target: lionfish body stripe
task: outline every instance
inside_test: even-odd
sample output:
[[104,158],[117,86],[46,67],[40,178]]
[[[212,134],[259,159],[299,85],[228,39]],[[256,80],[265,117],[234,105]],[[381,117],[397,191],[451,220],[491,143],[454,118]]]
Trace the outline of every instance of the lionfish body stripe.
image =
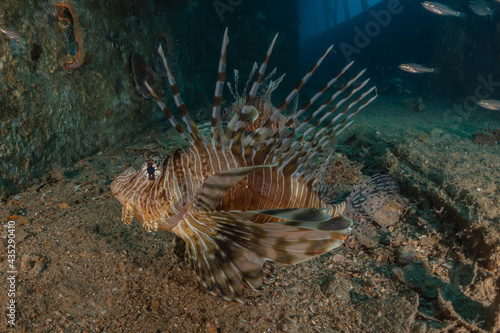
[[[222,94],[226,71],[226,47],[228,40],[226,28],[221,49],[212,115],[210,140],[206,140],[198,129],[180,95],[178,87],[160,46],[159,52],[167,71],[173,95],[185,127],[176,121],[172,113],[146,82],[144,84],[174,127],[190,145],[189,149],[176,152],[168,158],[151,157],[146,160],[138,171],[130,168],[115,178],[111,185],[112,192],[123,205],[122,220],[129,225],[135,215],[147,230],[168,230],[176,234],[186,244],[186,258],[206,289],[212,293],[228,300],[244,300],[244,286],[259,290],[268,278],[270,262],[297,263],[322,254],[340,245],[349,233],[354,220],[369,220],[373,214],[393,196],[398,187],[390,177],[378,175],[359,186],[345,201],[337,204],[329,203],[332,187],[326,175],[332,150],[328,144],[353,121],[347,121],[374,99],[373,88],[358,94],[368,82],[356,83],[363,71],[355,76],[340,90],[343,94],[333,108],[328,107],[341,93],[335,93],[298,127],[302,129],[312,125],[323,132],[320,136],[308,130],[306,136],[298,133],[293,123],[353,64],[348,65],[302,108],[286,119],[281,113],[312,75],[331,48],[331,46],[278,108],[271,106],[270,97],[284,76],[273,82],[271,78],[276,70],[264,78],[265,71],[276,37],[269,48],[248,96],[243,96],[258,66],[254,65],[242,95],[238,91],[238,74],[236,70],[234,89],[228,84],[231,94],[241,103],[233,111],[231,120],[224,129],[222,118]],[[252,132],[244,138],[245,131]],[[321,123],[327,127],[318,128]]]

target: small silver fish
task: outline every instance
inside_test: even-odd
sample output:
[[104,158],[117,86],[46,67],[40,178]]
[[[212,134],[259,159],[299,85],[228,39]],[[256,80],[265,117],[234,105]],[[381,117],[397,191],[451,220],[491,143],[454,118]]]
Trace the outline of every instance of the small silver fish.
[[7,29],[3,27],[0,27],[0,32],[2,32],[8,40],[13,39],[19,40],[23,38],[21,34],[13,30]]
[[464,18],[468,15],[467,14],[459,12],[441,3],[424,1],[422,4],[423,7],[431,12],[439,15],[448,16],[452,16],[457,17]]
[[490,16],[492,19],[494,14],[494,9],[490,7],[492,6],[486,2],[482,0],[473,0],[469,2],[469,6],[472,11],[476,14],[480,16]]
[[486,109],[494,111],[499,111],[500,109],[500,102],[499,100],[495,100],[489,99],[487,100],[480,100],[476,103],[480,106]]
[[404,71],[411,73],[417,73],[415,74],[424,73],[436,73],[438,69],[426,67],[421,65],[412,63],[407,63],[409,64],[403,64],[399,65],[399,68]]

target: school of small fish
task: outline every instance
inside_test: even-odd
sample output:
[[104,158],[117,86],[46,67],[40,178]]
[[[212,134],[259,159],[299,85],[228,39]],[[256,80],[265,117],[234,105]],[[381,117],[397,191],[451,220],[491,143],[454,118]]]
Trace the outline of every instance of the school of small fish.
[[[420,4],[427,10],[437,15],[457,17],[465,19],[469,16],[466,13],[460,12],[441,3],[425,1]],[[468,5],[472,12],[479,16],[489,17],[492,21],[495,11],[492,4],[484,0],[471,0]],[[406,63],[398,66],[402,71],[415,74],[430,73],[437,73],[440,71],[436,68],[430,67],[424,65],[412,63]],[[476,103],[482,107],[489,110],[496,111],[500,110],[500,101],[490,99],[486,100],[480,100]],[[494,1],[500,2],[500,0],[496,0]]]

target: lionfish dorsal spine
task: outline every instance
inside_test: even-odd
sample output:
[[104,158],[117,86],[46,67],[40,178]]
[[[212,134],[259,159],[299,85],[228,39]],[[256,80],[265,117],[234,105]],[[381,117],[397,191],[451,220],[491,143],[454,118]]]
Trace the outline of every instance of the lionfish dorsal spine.
[[302,78],[300,82],[289,94],[278,108],[279,110],[283,111],[295,97],[300,91],[305,84],[310,78],[326,57],[332,49],[334,45],[330,45],[330,46],[324,53],[317,61],[311,70]]
[[252,69],[247,79],[245,86],[243,90],[242,96],[246,96],[246,93],[254,75],[258,67],[257,62],[254,62],[252,68]]
[[174,117],[171,111],[163,102],[145,80],[145,86],[153,97],[158,105],[165,115],[171,124],[176,130],[189,144],[194,145],[195,141],[189,132],[185,130],[183,126],[179,123],[177,121]]
[[[265,94],[265,99],[270,98],[271,94],[275,91],[285,77],[286,73],[284,73],[277,79],[273,81],[270,81],[269,85]],[[276,71],[276,68],[273,70]]]
[[236,100],[238,99],[237,95],[235,93],[235,88],[234,90],[230,82],[227,82],[227,85],[230,92],[233,98]]
[[191,135],[195,143],[199,143],[206,142],[206,139],[202,136],[199,135],[198,129],[195,123],[192,119],[186,106],[181,96],[179,87],[177,84],[169,66],[165,56],[161,44],[158,49],[158,52],[163,61],[167,74],[168,81],[173,95],[174,101],[177,107],[182,119],[186,126],[188,131]]
[[235,99],[235,101],[238,97],[237,93],[238,95],[239,75],[239,71],[236,69],[234,69],[234,83],[236,94],[233,93],[233,96]]
[[228,28],[226,28],[224,33],[219,61],[218,70],[218,76],[217,78],[214,96],[214,104],[212,108],[212,116],[211,135],[211,139],[212,145],[218,149],[221,149],[223,145],[222,137],[223,133],[221,115],[221,111],[222,99],[224,84],[226,76],[226,47],[229,42],[228,33]]
[[[334,126],[333,126],[340,117],[348,112],[352,107],[356,105],[375,89],[374,86],[363,93],[342,112],[331,120],[331,121],[318,131],[309,142],[315,142],[310,149],[308,148],[307,152],[303,152],[298,160],[299,165],[303,166],[307,160],[312,160],[323,151],[325,151],[327,146],[342,132],[354,122],[352,121],[348,122],[351,118],[374,100],[377,96],[376,94],[367,100],[346,116],[341,122]],[[316,172],[309,173],[305,178],[306,183],[312,181],[321,173],[322,168],[316,170]],[[304,167],[301,169],[296,171],[296,176],[300,176],[304,175],[308,168]],[[330,152],[323,165],[327,165],[331,154]]]
[[[320,125],[325,123],[327,119],[331,117],[333,113],[337,111],[339,107],[351,98],[354,93],[353,91],[357,91],[367,83],[363,83],[358,87],[342,98],[328,111],[324,112],[324,110],[328,108],[331,103],[354,83],[366,70],[362,70],[344,85],[340,90],[335,92],[332,96],[319,107],[297,128],[295,132],[305,131],[298,135],[295,139],[291,135],[284,139],[283,146],[284,153],[283,160],[286,160],[306,141],[312,141],[319,137],[317,133],[308,139],[311,134],[318,129]],[[344,115],[366,95],[362,94],[358,99],[353,102],[345,109],[336,116],[333,119],[330,123],[331,126]],[[319,118],[314,124],[311,124],[313,120]],[[313,125],[307,130],[304,129],[309,125]],[[324,126],[320,131],[328,129]],[[345,71],[343,69],[341,73],[342,75]],[[292,139],[294,140],[292,144]]]
[[247,98],[246,103],[240,113],[235,113],[235,114],[226,128],[224,132],[224,138],[225,142],[230,143],[230,148],[233,154],[240,156],[243,150],[242,141],[246,126],[250,116],[250,106],[252,106],[256,98],[260,85],[263,81],[265,72],[276,41],[279,34],[276,34],[271,43],[266,54],[266,56],[259,69],[256,80],[254,82]]
[[[290,118],[285,125],[289,126],[293,123],[298,121],[298,118],[311,106],[315,103],[317,99],[321,97],[324,93],[327,90],[351,67],[355,61],[352,61],[348,64],[334,77],[318,92],[299,110],[293,115]],[[336,91],[338,92],[334,93],[330,100],[331,101],[341,93],[341,91]],[[298,127],[302,129],[301,125]],[[297,127],[297,131],[299,130]]]
[[[279,116],[286,107],[298,94],[302,88],[320,65],[327,55],[332,50],[333,46],[332,44],[318,60],[308,73],[307,72],[300,82],[288,95],[280,106],[280,107],[274,110],[272,115],[259,129],[250,134],[250,136],[245,139],[245,144],[246,150],[245,155],[248,156],[252,155],[255,161],[257,155],[259,161],[267,157],[267,155],[278,138],[280,138],[282,133],[289,129],[293,122],[291,119],[284,124],[277,132],[272,129],[273,124],[279,121]],[[261,148],[260,155],[255,149],[263,142],[265,142],[264,147]],[[290,135],[292,135],[296,131],[291,131]],[[281,82],[282,76],[277,81]]]

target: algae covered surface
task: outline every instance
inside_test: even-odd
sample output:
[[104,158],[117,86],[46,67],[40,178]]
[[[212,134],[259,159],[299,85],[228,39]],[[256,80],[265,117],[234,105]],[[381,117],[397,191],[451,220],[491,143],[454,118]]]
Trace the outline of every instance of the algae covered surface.
[[[228,302],[207,293],[187,264],[174,253],[170,232],[146,232],[135,219],[130,227],[120,222],[121,206],[110,194],[109,185],[113,178],[127,167],[141,165],[146,150],[159,150],[167,155],[183,145],[181,140],[169,125],[155,127],[141,135],[83,159],[71,167],[56,169],[46,174],[40,183],[2,203],[2,221],[15,220],[17,255],[16,302],[17,306],[16,331],[36,332],[57,331],[107,332],[112,331],[159,332],[393,332],[491,331],[498,325],[499,295],[498,269],[499,221],[498,185],[499,145],[476,145],[469,134],[471,127],[483,131],[485,114],[478,113],[466,124],[451,124],[442,117],[448,106],[426,100],[427,111],[417,115],[406,108],[402,98],[381,98],[359,116],[356,124],[342,135],[337,148],[338,183],[349,189],[369,174],[385,170],[397,180],[401,189],[400,196],[381,212],[374,225],[375,234],[369,243],[350,235],[343,246],[318,258],[293,266],[277,265],[273,277],[263,291],[248,292],[247,304]],[[0,258],[3,272],[7,271],[7,231],[3,228]],[[7,329],[7,316],[2,316],[2,330]],[[1,293],[0,302],[7,303],[7,293]],[[2,288],[7,288],[6,280],[2,278]]]

